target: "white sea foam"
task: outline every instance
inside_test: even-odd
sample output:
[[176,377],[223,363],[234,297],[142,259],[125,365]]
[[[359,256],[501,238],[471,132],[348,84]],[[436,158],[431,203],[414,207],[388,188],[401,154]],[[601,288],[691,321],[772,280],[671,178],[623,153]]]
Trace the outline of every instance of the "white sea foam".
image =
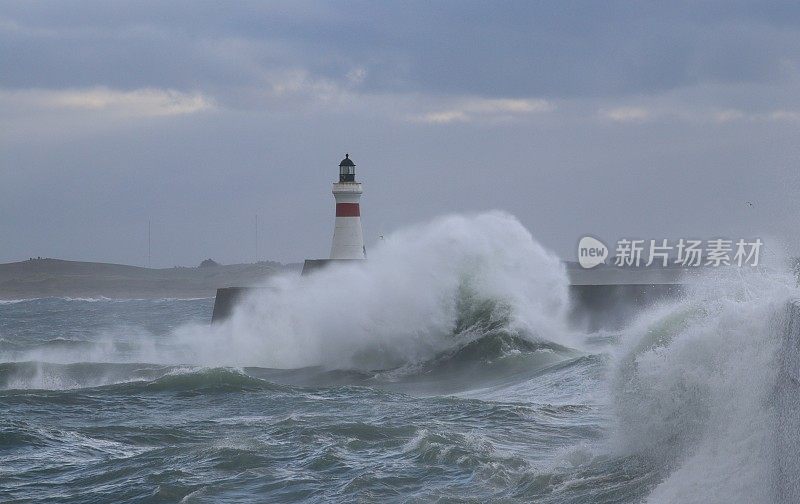
[[42,298],[25,298],[23,299],[10,299],[0,300],[0,305],[10,305],[22,303],[27,302],[34,301]]
[[99,297],[40,297],[30,298],[10,299],[0,300],[0,305],[8,305],[40,301],[55,300],[71,302],[98,303],[102,302],[115,303],[135,302],[137,301],[157,303],[179,301],[195,301],[200,300],[213,299],[213,297],[173,297],[151,298],[110,298],[101,296]]

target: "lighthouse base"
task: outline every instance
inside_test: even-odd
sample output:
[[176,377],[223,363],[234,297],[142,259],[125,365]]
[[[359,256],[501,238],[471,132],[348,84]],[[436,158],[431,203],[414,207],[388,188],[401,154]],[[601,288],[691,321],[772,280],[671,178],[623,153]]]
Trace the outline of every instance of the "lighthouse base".
[[315,271],[321,270],[331,264],[338,263],[348,263],[354,261],[361,261],[365,259],[306,259],[304,263],[303,268],[301,274],[303,276],[307,275]]

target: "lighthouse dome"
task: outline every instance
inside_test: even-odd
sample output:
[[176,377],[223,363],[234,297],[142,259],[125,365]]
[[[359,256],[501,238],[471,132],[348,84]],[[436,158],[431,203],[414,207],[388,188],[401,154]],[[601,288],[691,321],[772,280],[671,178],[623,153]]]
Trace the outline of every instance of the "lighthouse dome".
[[342,167],[354,167],[355,165],[351,159],[349,158],[349,154],[346,154],[345,158],[340,162],[339,166]]

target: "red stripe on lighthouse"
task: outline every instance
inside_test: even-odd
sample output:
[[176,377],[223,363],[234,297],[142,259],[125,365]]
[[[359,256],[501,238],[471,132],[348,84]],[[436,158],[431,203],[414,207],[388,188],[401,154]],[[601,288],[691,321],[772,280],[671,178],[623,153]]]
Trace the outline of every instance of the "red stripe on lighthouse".
[[336,203],[336,217],[360,217],[360,209],[358,203]]

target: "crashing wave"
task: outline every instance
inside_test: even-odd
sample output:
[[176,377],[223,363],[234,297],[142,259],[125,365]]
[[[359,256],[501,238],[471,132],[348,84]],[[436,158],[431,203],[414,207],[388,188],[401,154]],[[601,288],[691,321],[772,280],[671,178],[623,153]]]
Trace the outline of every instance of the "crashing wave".
[[792,282],[775,279],[754,278],[708,285],[683,301],[645,315],[624,341],[617,363],[613,384],[617,426],[615,440],[620,451],[646,456],[662,474],[661,482],[654,487],[647,500],[652,503],[671,502],[798,502],[798,475],[797,452],[799,416],[797,380],[800,315],[797,303],[789,302],[797,294]]

